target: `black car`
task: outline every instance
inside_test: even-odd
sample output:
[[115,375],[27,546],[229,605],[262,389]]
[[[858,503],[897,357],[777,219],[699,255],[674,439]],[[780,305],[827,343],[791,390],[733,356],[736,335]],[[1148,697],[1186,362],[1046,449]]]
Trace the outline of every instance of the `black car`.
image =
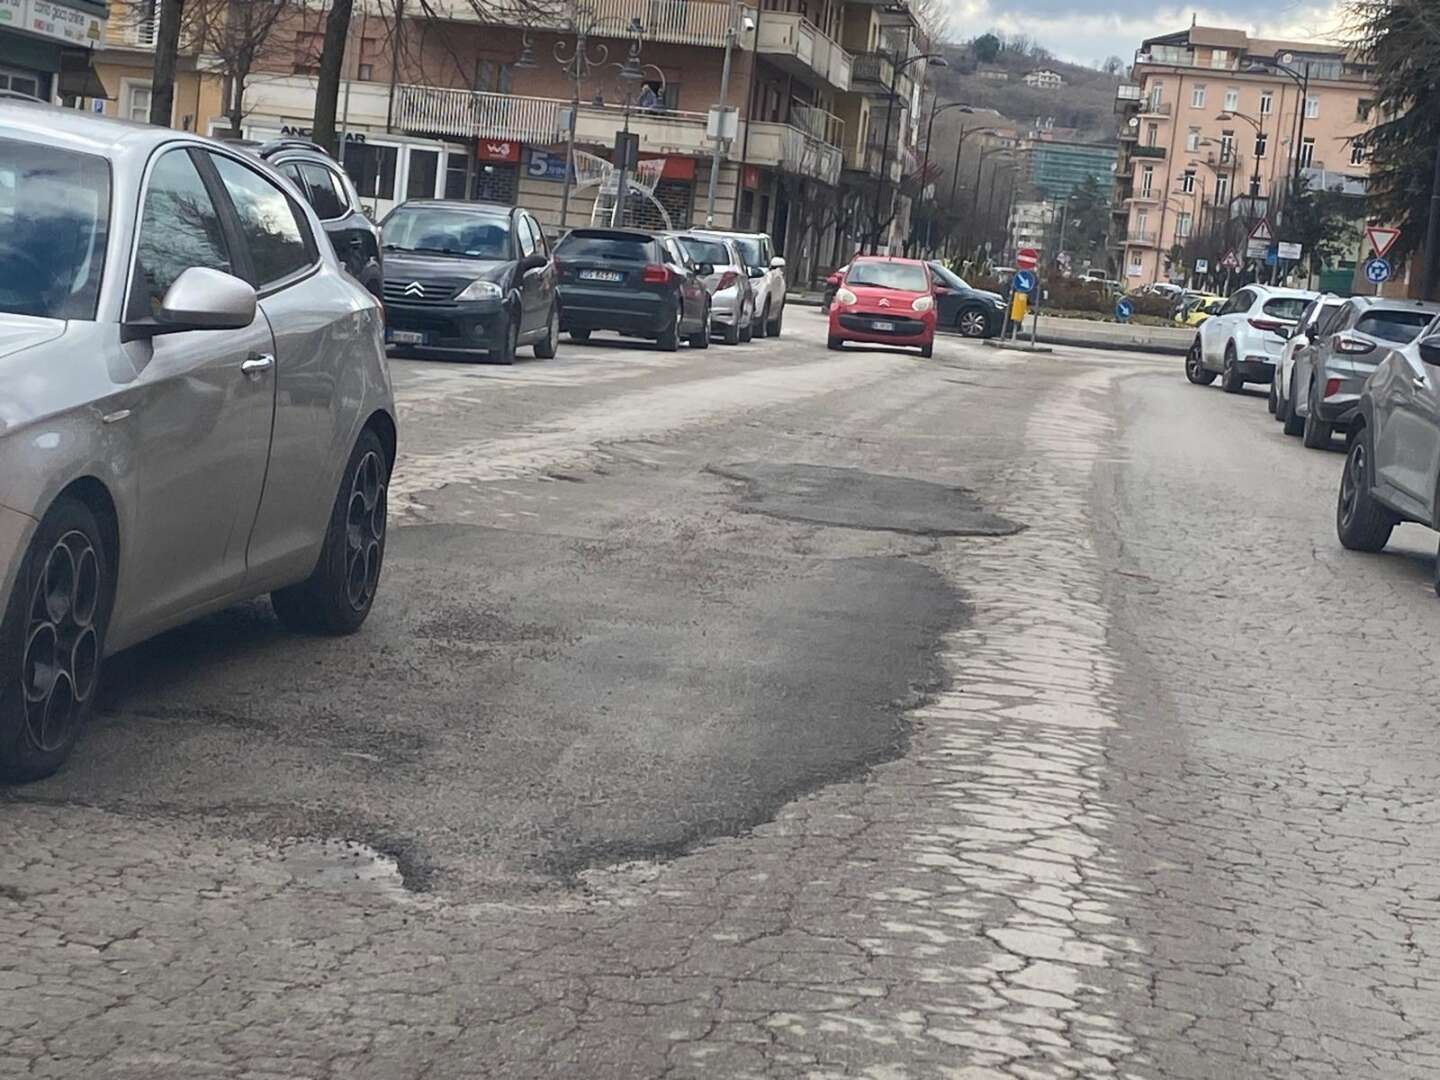
[[379,228],[367,218],[351,180],[333,159],[314,143],[299,139],[282,139],[253,147],[253,152],[268,162],[295,184],[317,213],[337,255],[345,269],[377,297],[382,295],[383,261]]
[[484,354],[504,364],[513,363],[518,348],[532,344],[536,358],[549,359],[557,353],[562,308],[548,243],[536,219],[524,209],[495,204],[439,200],[411,200],[395,208],[381,224],[385,262],[384,297],[387,343],[422,352]]
[[662,350],[675,351],[683,337],[694,348],[709,348],[710,299],[705,280],[715,267],[688,259],[675,234],[632,229],[580,228],[570,231],[556,246],[563,328],[577,341],[585,342],[593,331],[602,330],[655,340]]
[[961,278],[939,261],[928,262],[934,282],[934,293],[937,310],[937,327],[957,330],[967,338],[988,338],[999,334],[1003,327],[1005,316],[1005,299],[998,294],[972,288]]

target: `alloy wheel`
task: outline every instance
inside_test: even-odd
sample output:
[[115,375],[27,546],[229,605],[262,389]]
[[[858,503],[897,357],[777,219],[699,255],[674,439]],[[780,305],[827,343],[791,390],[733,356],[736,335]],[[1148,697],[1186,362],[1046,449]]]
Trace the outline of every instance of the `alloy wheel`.
[[982,337],[986,329],[986,322],[984,314],[978,311],[967,311],[960,316],[958,327],[962,336],[972,338]]
[[387,502],[383,464],[378,454],[372,451],[365,454],[355,472],[347,511],[346,534],[346,586],[347,600],[355,611],[364,611],[373,599],[379,580],[386,524]]
[[1365,479],[1366,460],[1363,438],[1357,438],[1351,449],[1342,478],[1341,503],[1340,507],[1342,523],[1348,528],[1354,519]]
[[53,752],[65,746],[83,706],[95,691],[100,662],[99,630],[96,624],[102,590],[100,560],[89,538],[77,529],[62,536],[47,555],[30,601],[22,662],[22,681],[27,732],[34,747],[42,752]]

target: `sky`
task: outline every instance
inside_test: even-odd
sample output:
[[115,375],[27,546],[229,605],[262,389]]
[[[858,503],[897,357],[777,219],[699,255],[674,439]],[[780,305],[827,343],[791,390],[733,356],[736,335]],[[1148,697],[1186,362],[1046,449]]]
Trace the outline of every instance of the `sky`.
[[1177,4],[1167,0],[948,0],[950,40],[965,41],[988,31],[1029,35],[1060,59],[1087,65],[1115,54],[1129,63],[1142,39],[1187,28],[1195,15],[1201,25],[1231,27],[1267,36],[1304,41],[1334,39],[1343,15],[1343,0],[1207,0],[1202,4]]

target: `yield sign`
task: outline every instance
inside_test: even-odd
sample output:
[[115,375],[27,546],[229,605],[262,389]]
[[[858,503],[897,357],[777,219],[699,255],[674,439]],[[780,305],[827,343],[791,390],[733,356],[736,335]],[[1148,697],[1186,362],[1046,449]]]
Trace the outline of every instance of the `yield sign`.
[[1366,228],[1366,235],[1374,252],[1374,258],[1384,259],[1401,234],[1401,229],[1389,227],[1371,226]]

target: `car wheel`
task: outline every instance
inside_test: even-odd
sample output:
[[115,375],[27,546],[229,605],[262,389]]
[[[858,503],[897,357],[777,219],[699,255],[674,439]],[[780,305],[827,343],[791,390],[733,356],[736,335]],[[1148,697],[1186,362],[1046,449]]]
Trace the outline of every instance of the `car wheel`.
[[1437,549],[1436,559],[1434,569],[1434,589],[1437,595],[1440,596],[1440,549]]
[[732,322],[724,325],[722,331],[722,340],[725,345],[730,346],[738,345],[742,341],[740,323],[743,312],[737,315]]
[[1267,397],[1267,412],[1274,416],[1278,411],[1278,403],[1277,398],[1278,390],[1276,381],[1272,379]]
[[710,342],[710,321],[711,311],[708,303],[704,311],[700,330],[687,339],[690,347],[694,349],[708,349]]
[[989,322],[986,314],[981,308],[967,308],[959,313],[956,323],[957,330],[963,337],[975,339],[986,338],[989,334]]
[[1233,343],[1226,346],[1224,361],[1224,368],[1221,378],[1221,389],[1227,393],[1238,393],[1244,388],[1244,381],[1236,368],[1237,360],[1236,352]]
[[1342,545],[1349,550],[1375,553],[1384,549],[1397,523],[1395,516],[1375,500],[1370,490],[1367,434],[1363,430],[1357,433],[1350,446],[1342,476],[1337,506],[1337,534]]
[[1289,391],[1283,388],[1279,369],[1273,383],[1275,403],[1275,420],[1283,424],[1288,418],[1291,408]]
[[1284,434],[1288,436],[1298,436],[1302,434],[1304,427],[1304,418],[1298,414],[1296,386],[1297,381],[1292,373],[1291,383],[1287,395],[1286,414],[1283,425]]
[[841,351],[844,339],[833,335],[828,337],[827,348],[832,351]]
[[0,777],[17,783],[37,780],[53,774],[69,756],[94,703],[114,589],[113,571],[99,525],[90,509],[78,500],[63,496],[43,519],[21,565],[0,629]]
[[744,323],[739,332],[739,339],[741,343],[748,343],[752,341],[754,336],[754,327],[753,308],[744,316]]
[[1185,365],[1185,373],[1188,380],[1193,384],[1203,386],[1211,384],[1216,378],[1215,373],[1208,370],[1203,365],[1200,341],[1197,337],[1186,356]]
[[569,331],[569,335],[572,342],[579,343],[587,343],[590,339],[591,331],[587,329],[574,329]]
[[657,337],[657,344],[660,350],[668,352],[678,351],[680,338],[680,330],[682,318],[682,308],[677,301],[672,325]]
[[306,581],[271,593],[271,601],[277,617],[287,627],[298,632],[339,635],[356,632],[370,613],[381,575],[387,532],[387,492],[390,467],[387,453],[376,433],[368,428],[361,433],[345,469],[315,570]]
[[933,356],[934,343],[933,339],[921,347],[921,354],[922,358],[929,359]]
[[533,348],[534,356],[538,359],[552,359],[557,355],[559,342],[560,329],[559,306],[552,306],[550,321],[544,337],[535,343]]
[[1332,439],[1332,429],[1330,424],[1322,420],[1319,416],[1318,405],[1312,392],[1308,411],[1303,423],[1303,444],[1306,448],[1317,449],[1326,449],[1330,446]]
[[753,334],[754,338],[759,339],[764,339],[767,335],[770,308],[768,300],[758,321],[752,320]]
[[782,303],[774,319],[767,324],[767,336],[777,338],[781,336],[783,323],[784,307]]
[[503,341],[500,347],[491,352],[490,359],[503,365],[512,365],[515,361],[518,345],[519,319],[517,315],[507,318]]

